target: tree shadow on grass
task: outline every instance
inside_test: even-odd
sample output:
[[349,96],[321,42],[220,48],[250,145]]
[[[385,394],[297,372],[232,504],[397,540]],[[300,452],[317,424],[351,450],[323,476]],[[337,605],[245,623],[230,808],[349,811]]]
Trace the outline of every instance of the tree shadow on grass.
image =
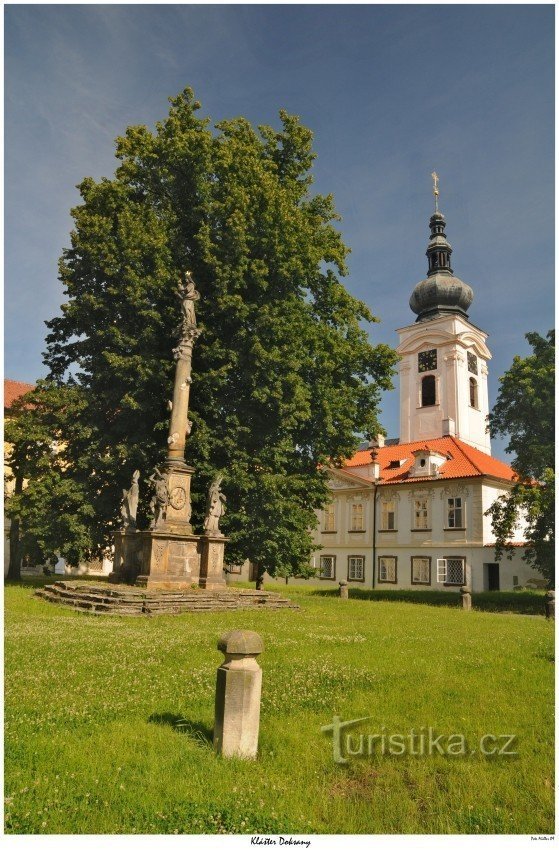
[[169,712],[151,714],[147,722],[159,725],[165,725],[170,726],[173,730],[179,734],[185,734],[197,742],[206,745],[213,745],[213,730],[206,724],[197,721],[189,720],[181,715],[174,714]]

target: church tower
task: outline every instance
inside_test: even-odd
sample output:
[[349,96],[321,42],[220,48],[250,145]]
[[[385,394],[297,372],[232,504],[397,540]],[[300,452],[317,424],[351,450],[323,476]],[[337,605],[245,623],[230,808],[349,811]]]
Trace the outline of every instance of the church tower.
[[428,260],[427,277],[415,286],[410,299],[410,307],[417,316],[414,324],[398,329],[400,340],[397,350],[401,357],[400,368],[400,443],[406,443],[452,435],[486,453],[491,453],[487,421],[489,411],[487,377],[487,363],[492,357],[486,345],[487,334],[468,321],[467,310],[474,299],[471,287],[454,275],[451,266],[452,249],[445,235],[445,218],[438,208],[438,177],[434,174],[435,211],[429,222],[431,234],[426,253]]

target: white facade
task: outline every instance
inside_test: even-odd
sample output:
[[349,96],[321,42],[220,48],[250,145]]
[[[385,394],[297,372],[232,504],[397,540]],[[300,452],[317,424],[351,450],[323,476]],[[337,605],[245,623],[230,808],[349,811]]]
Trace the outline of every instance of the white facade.
[[[401,355],[400,370],[400,439],[402,443],[435,438],[450,434],[488,454],[492,452],[486,423],[489,411],[487,377],[488,373],[487,363],[492,357],[486,345],[487,335],[459,314],[447,314],[399,329],[400,342],[396,352]],[[428,396],[424,382],[434,379],[434,396]]]
[[[509,590],[525,586],[531,579],[542,578],[522,560],[523,546],[515,550],[512,560],[504,559],[497,565],[493,545],[495,539],[484,511],[508,487],[485,476],[463,479],[420,481],[394,485],[358,481],[355,475],[336,470],[331,473],[330,487],[332,494],[331,506],[318,514],[319,524],[314,540],[320,548],[314,554],[314,563],[319,573],[315,581],[333,586],[343,579],[353,585],[371,589],[423,589],[456,591],[467,582],[475,593],[492,589]],[[319,574],[324,566],[333,568],[328,577]],[[516,540],[522,542],[522,530],[518,529]],[[362,515],[361,530],[355,529]]]

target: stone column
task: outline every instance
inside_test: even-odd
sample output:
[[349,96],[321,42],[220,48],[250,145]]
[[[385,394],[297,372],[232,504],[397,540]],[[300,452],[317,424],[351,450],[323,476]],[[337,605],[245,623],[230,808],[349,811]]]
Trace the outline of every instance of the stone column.
[[349,599],[349,593],[348,582],[342,579],[339,583],[339,593],[340,599]]
[[467,586],[462,586],[460,589],[461,598],[462,600],[462,606],[463,610],[468,611],[472,611],[472,600],[470,588]]
[[221,636],[216,647],[225,654],[225,660],[217,671],[215,706],[214,749],[224,757],[233,757],[252,759],[257,756],[259,726],[262,671],[256,660],[257,656],[263,652],[263,640],[257,632],[242,630],[233,630]]
[[546,593],[545,602],[545,615],[547,619],[555,619],[555,591],[550,590]]

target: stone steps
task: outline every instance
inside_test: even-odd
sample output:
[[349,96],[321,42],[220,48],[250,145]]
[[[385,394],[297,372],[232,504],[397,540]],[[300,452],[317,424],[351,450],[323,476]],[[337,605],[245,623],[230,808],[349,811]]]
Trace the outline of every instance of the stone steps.
[[109,614],[134,616],[160,614],[178,614],[187,611],[223,611],[256,608],[267,608],[278,609],[287,608],[296,609],[300,607],[289,599],[275,592],[231,589],[215,591],[196,589],[185,591],[150,591],[132,586],[58,581],[51,585],[47,585],[35,592],[35,596],[53,603],[69,605],[79,610],[97,614]]

